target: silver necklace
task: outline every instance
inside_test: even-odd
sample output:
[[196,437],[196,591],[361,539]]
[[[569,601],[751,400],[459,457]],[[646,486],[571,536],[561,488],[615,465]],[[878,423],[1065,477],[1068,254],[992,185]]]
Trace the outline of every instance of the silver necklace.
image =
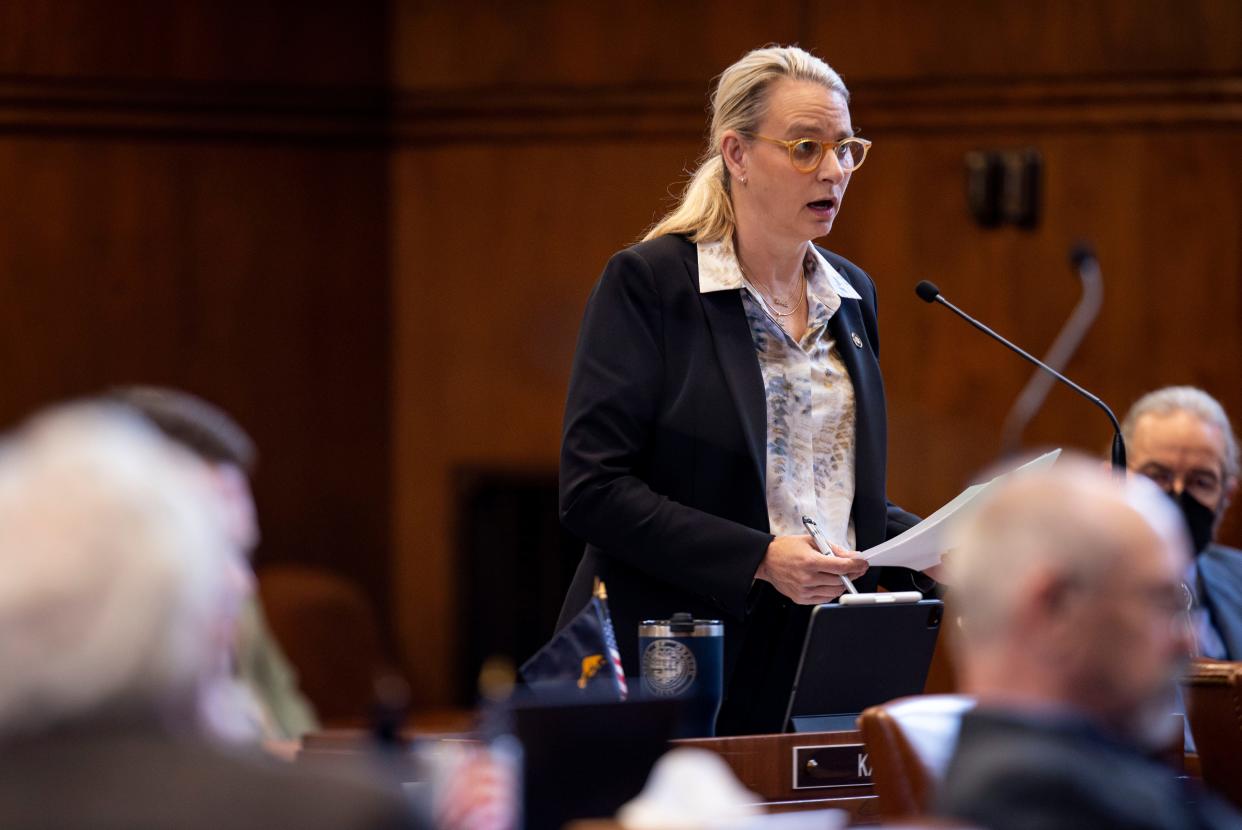
[[[738,257],[738,264],[743,275],[759,296],[769,314],[779,321],[792,316],[799,311],[807,297],[807,281],[805,273],[805,264],[800,284],[800,288],[796,302],[790,307],[788,299],[783,300],[777,297],[774,292],[770,297],[760,288],[758,283],[749,277],[747,270]],[[779,306],[790,310],[784,312],[778,311],[772,306]]]

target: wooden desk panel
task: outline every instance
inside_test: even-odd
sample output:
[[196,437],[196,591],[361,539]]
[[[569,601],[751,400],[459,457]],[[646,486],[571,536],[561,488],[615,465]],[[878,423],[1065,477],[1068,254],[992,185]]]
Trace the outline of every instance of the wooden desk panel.
[[880,821],[877,798],[867,769],[864,783],[853,786],[819,786],[795,788],[795,750],[800,747],[859,745],[864,765],[866,760],[861,733],[855,730],[831,732],[690,739],[673,742],[678,745],[707,749],[720,755],[730,766],[742,784],[763,798],[765,807],[774,812],[827,808],[844,809],[850,813],[854,824],[874,824]]
[[[866,783],[850,786],[813,786],[796,789],[794,762],[796,748],[862,745],[861,733],[851,730],[834,732],[689,739],[674,741],[674,745],[705,749],[719,754],[729,765],[742,784],[762,798],[761,804],[771,812],[820,809],[843,809],[851,814],[853,825],[879,824],[878,802],[867,771]],[[370,734],[363,730],[324,730],[304,737],[297,761],[320,766],[339,764],[367,752],[371,747]],[[410,741],[435,737],[425,733],[405,732],[402,737]],[[469,735],[446,735],[445,740],[469,740]],[[412,772],[413,764],[403,768]]]

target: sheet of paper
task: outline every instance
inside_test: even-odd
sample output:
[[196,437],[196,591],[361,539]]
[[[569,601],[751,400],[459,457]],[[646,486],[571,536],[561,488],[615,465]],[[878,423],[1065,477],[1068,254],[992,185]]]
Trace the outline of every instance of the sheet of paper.
[[1000,474],[987,482],[972,485],[925,519],[896,537],[862,552],[863,557],[873,566],[900,566],[919,571],[939,564],[946,545],[945,533],[950,520],[970,504],[1009,477],[1047,468],[1055,462],[1061,451],[1058,447],[1012,470]]

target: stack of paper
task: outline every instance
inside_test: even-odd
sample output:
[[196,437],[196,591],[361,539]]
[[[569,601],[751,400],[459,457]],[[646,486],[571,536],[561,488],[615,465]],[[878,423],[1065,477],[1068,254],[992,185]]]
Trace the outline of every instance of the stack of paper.
[[946,545],[945,532],[949,522],[955,515],[1010,476],[1046,468],[1053,464],[1062,451],[1058,448],[1014,469],[1001,474],[984,483],[972,485],[924,520],[897,536],[862,552],[862,556],[873,566],[900,566],[920,571],[939,564]]

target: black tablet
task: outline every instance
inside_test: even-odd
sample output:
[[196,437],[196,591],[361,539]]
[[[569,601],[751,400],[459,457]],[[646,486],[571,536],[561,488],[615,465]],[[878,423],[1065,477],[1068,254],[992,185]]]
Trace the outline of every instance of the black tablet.
[[856,716],[866,708],[898,697],[923,693],[943,614],[943,603],[936,599],[907,604],[853,605],[824,604],[813,608],[785,718],[785,731],[804,732],[855,728]]

